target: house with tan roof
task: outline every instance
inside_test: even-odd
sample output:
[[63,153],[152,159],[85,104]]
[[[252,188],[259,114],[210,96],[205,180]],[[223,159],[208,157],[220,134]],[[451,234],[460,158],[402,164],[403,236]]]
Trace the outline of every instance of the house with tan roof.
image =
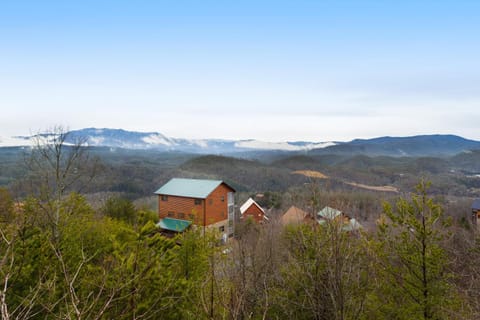
[[287,225],[292,224],[294,225],[303,223],[307,221],[310,221],[312,219],[309,219],[309,214],[305,211],[295,206],[292,206],[281,216],[280,221],[282,225]]

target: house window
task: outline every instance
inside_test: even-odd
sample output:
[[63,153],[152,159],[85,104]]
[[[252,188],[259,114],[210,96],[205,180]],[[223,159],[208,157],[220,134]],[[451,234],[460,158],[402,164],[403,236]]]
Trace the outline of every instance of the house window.
[[162,195],[161,198],[162,201],[168,201],[168,196],[166,195]]
[[174,212],[170,211],[167,213],[168,218],[169,217],[174,217],[175,216]]
[[185,214],[183,213],[178,213],[178,215],[177,215],[179,219],[184,219],[185,218]]
[[224,202],[225,201],[225,197],[223,196],[221,196],[221,202]]
[[225,226],[220,226],[219,229],[219,231],[223,233],[225,230]]
[[189,219],[192,221],[196,220],[195,219],[195,215],[193,214],[189,214]]
[[194,199],[194,204],[196,205],[200,205],[201,203],[201,199]]

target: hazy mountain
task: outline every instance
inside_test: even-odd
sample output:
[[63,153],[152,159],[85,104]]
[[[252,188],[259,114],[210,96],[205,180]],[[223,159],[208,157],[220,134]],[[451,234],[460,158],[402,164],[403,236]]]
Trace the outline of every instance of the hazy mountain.
[[378,156],[382,155],[391,156],[439,156],[452,155],[468,151],[480,149],[480,142],[463,138],[459,136],[451,135],[440,135],[424,135],[405,137],[382,137],[370,139],[357,139],[345,143],[341,143],[322,149],[315,149],[310,152],[314,154],[337,154],[350,155],[361,154],[373,156]]
[[[88,128],[79,130],[70,131],[66,143],[74,143],[80,139],[84,139],[89,146],[129,149],[136,150],[146,150],[182,152],[202,154],[227,154],[246,153],[250,154],[278,152],[295,152],[303,154],[318,155],[332,154],[349,156],[354,155],[385,156],[438,156],[453,155],[465,151],[480,150],[480,142],[453,135],[425,135],[406,137],[382,137],[370,139],[356,139],[349,142],[310,142],[306,141],[286,142],[269,142],[254,140],[189,139],[175,138],[169,137],[157,132],[136,132],[119,129],[107,129]],[[0,146],[28,146],[32,144],[33,136],[22,136],[18,137],[0,138]],[[48,141],[49,135],[42,135],[42,138]]]
[[[87,128],[85,129],[69,131],[67,138],[66,143],[74,143],[80,139],[84,139],[89,146],[145,150],[174,151],[197,153],[204,153],[217,154],[263,150],[302,151],[334,145],[336,143],[330,142],[322,142],[318,143],[310,142],[267,142],[255,140],[232,140],[210,139],[186,139],[169,137],[157,132],[138,132],[128,131],[121,129],[107,129]],[[17,136],[19,137],[0,138],[0,146],[30,146],[33,142],[33,136]],[[42,135],[42,138],[48,141],[48,135]]]

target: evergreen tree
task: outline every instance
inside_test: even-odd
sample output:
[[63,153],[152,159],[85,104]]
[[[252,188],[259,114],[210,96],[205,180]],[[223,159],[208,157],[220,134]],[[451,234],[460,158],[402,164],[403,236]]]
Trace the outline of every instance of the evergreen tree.
[[441,244],[447,234],[448,220],[443,219],[442,208],[426,195],[430,184],[423,181],[416,186],[416,192],[411,197],[410,201],[400,198],[393,209],[390,204],[385,204],[384,209],[385,215],[379,225],[377,248],[379,289],[370,306],[374,311],[366,318],[395,319],[452,319],[454,314],[450,312],[455,309],[456,299],[454,288],[449,284],[452,277],[447,271],[448,258]]

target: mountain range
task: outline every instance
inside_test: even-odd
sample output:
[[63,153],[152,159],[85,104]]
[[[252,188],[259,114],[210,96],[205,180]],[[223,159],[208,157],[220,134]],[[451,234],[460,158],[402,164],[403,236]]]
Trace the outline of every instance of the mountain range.
[[[309,142],[305,141],[287,142],[268,142],[256,140],[189,139],[167,137],[159,132],[142,132],[128,131],[121,129],[107,129],[88,128],[78,130],[68,131],[66,143],[75,143],[79,139],[83,139],[87,145],[94,147],[103,147],[139,150],[152,150],[168,152],[183,152],[205,154],[226,154],[250,152],[263,152],[276,151],[315,154],[341,154],[348,155],[363,154],[373,156],[431,156],[452,155],[473,150],[480,150],[480,141],[470,140],[454,135],[423,135],[407,137],[382,137],[370,139],[357,139],[347,142]],[[36,136],[0,137],[0,147],[9,147],[32,146]],[[49,138],[48,133],[40,136],[48,142]]]
[[[86,128],[84,129],[69,131],[65,142],[73,144],[80,139],[84,140],[88,146],[144,150],[172,151],[198,153],[204,154],[208,153],[212,154],[216,154],[263,150],[302,151],[326,147],[336,144],[333,142],[268,142],[256,140],[233,140],[211,139],[188,139],[168,137],[158,132],[145,132],[127,131],[122,129],[92,128]],[[6,138],[0,137],[0,147],[12,146],[31,146],[34,142],[36,136],[18,136]],[[48,142],[49,134],[41,134],[41,137]]]

